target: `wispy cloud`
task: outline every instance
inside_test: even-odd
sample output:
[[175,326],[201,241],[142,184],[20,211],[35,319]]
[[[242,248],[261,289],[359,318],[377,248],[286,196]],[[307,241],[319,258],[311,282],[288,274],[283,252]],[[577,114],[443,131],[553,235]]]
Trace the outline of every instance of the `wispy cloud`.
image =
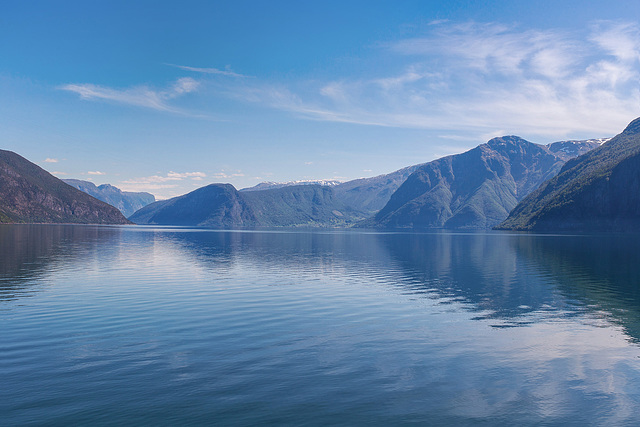
[[620,23],[613,25],[606,21],[601,21],[594,24],[591,38],[594,42],[611,55],[620,61],[627,62],[636,62],[640,60],[640,27],[635,23]]
[[[90,84],[68,84],[59,88],[78,94],[82,99],[106,101],[183,114],[172,101],[198,91],[202,96],[227,97],[287,112],[301,119],[375,126],[427,129],[451,139],[482,137],[500,132],[555,138],[574,135],[578,132],[595,136],[609,136],[640,114],[640,27],[637,23],[597,22],[582,31],[523,29],[517,26],[494,23],[457,23],[449,21],[434,21],[422,28],[424,35],[377,45],[376,56],[381,57],[380,73],[369,72],[367,76],[345,75],[329,80],[289,80],[279,83],[268,82],[224,69],[165,64],[182,70],[202,74],[200,81],[186,76],[163,89],[141,86],[114,88]],[[207,78],[203,75],[232,77],[223,79]],[[200,103],[215,109],[219,103]],[[215,178],[224,179],[232,177],[223,173]],[[198,117],[208,117],[205,112]]]
[[153,193],[159,200],[174,197],[192,191],[193,187],[199,187],[206,184],[201,182],[208,178],[214,181],[231,179],[246,176],[240,171],[223,171],[211,174],[207,174],[203,172],[179,172],[171,171],[163,175],[154,175],[135,178],[119,182],[118,187],[125,191],[131,191],[138,192],[143,191]]
[[88,171],[87,174],[92,175],[98,175],[96,176],[106,175],[106,173],[105,172],[97,171]]
[[307,119],[368,125],[429,129],[448,132],[452,130],[485,135],[497,130],[529,134],[555,136],[568,135],[577,130],[605,136],[624,126],[631,118],[640,115],[640,28],[634,23],[597,22],[588,30],[588,34],[579,34],[558,30],[522,30],[517,27],[491,23],[485,24],[440,22],[428,28],[429,33],[425,37],[411,38],[381,45],[380,49],[400,64],[396,73],[370,78],[347,77],[330,81],[311,83],[303,89],[282,85],[255,85],[242,88],[242,95],[247,101],[260,102],[275,108],[288,111]]
[[240,171],[230,172],[223,171],[216,173],[211,176],[216,179],[228,179],[240,177],[244,177],[246,175]]
[[141,184],[133,184],[119,183],[118,186],[122,191],[133,192],[147,192],[153,194],[157,200],[163,200],[184,194],[189,191],[184,189],[177,184],[153,184],[149,183]]
[[167,88],[162,90],[156,89],[146,86],[139,86],[123,89],[116,89],[87,83],[79,84],[69,84],[58,87],[59,89],[77,93],[82,99],[91,100],[102,100],[152,109],[162,111],[178,113],[184,113],[184,112],[170,105],[169,101],[186,94],[194,92],[199,87],[199,82],[189,77],[185,77],[179,79]]
[[449,22],[449,20],[447,19],[437,19],[439,20],[434,20],[429,22],[428,25],[431,26],[443,24]]
[[208,175],[202,172],[191,172],[179,173],[171,171],[167,175],[165,179],[168,180],[179,180],[187,178],[190,178],[194,180],[201,180]]
[[184,70],[189,71],[206,74],[210,74],[227,76],[234,77],[244,78],[251,77],[241,74],[237,73],[233,71],[228,67],[223,70],[215,68],[204,68],[187,66],[168,63],[164,64],[170,66]]
[[52,158],[46,158],[44,161],[47,163],[58,163],[58,159]]
[[[122,181],[123,184],[130,185],[155,185],[173,181],[181,181],[185,179],[197,180],[201,180],[207,176],[204,172],[186,172],[180,173],[171,171],[164,176],[158,175],[136,178],[130,180]],[[162,188],[171,188],[173,187],[163,186]]]
[[186,192],[185,181],[195,183],[202,180],[208,176],[203,172],[177,172],[171,171],[163,175],[155,175],[135,178],[119,182],[117,186],[124,191],[141,192],[141,191],[153,193],[159,200],[173,197]]

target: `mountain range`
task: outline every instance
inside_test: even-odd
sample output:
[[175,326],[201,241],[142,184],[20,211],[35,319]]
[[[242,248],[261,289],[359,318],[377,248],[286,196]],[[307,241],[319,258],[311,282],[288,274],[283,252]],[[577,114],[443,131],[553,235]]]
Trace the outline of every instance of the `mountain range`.
[[372,216],[385,206],[394,193],[415,170],[422,166],[421,164],[406,167],[391,173],[368,178],[362,178],[345,182],[333,188],[338,198],[354,209],[362,211],[366,217]]
[[567,159],[586,152],[601,144],[598,140],[564,141],[547,145],[535,144],[516,136],[506,136],[492,139],[486,143],[464,153],[445,157],[419,166],[394,193],[387,204],[371,219],[362,223],[363,227],[426,229],[440,228],[453,229],[479,229],[493,227],[506,218],[513,207],[523,198],[546,180],[556,175]]
[[122,212],[124,216],[128,217],[138,210],[147,205],[156,201],[152,194],[144,192],[125,192],[116,187],[109,184],[104,184],[97,186],[93,183],[88,181],[73,179],[63,179],[64,182],[96,198],[117,208]]
[[0,150],[0,223],[82,223],[105,224],[126,224],[130,223],[118,209],[91,196],[65,183],[38,166],[11,151]]
[[521,199],[544,181],[554,176],[568,159],[600,145],[600,140],[576,141],[563,141],[545,146],[529,142],[514,136],[493,139],[468,152],[443,158],[432,162],[406,167],[393,173],[336,184],[306,182],[302,185],[295,183],[263,183],[264,185],[238,191],[229,184],[213,184],[176,198],[151,204],[143,208],[129,218],[137,224],[184,225],[215,227],[266,227],[299,226],[343,227],[353,226],[381,228],[487,228],[497,225]]
[[352,210],[360,212],[366,216],[371,216],[381,209],[388,201],[391,196],[412,172],[422,165],[409,166],[388,174],[365,178],[361,178],[345,182],[334,180],[314,180],[279,182],[264,182],[252,187],[241,189],[240,192],[247,192],[269,190],[286,187],[305,185],[318,185],[330,187],[334,190],[335,198]]
[[617,231],[640,230],[640,117],[630,123],[623,132],[597,148],[566,163],[557,176],[544,183],[516,206],[505,221],[499,225],[497,229],[545,231]]
[[342,181],[334,180],[297,180],[295,181],[282,182],[278,182],[268,181],[262,182],[252,187],[245,188],[238,190],[243,192],[256,191],[280,188],[289,186],[304,185],[338,186]]
[[640,207],[640,198],[626,194],[640,188],[640,178],[635,170],[640,170],[640,119],[636,119],[621,134],[611,139],[602,139],[562,141],[546,145],[535,144],[516,136],[499,137],[466,152],[407,167],[388,174],[344,182],[328,180],[263,183],[239,191],[230,184],[211,184],[176,198],[154,202],[153,196],[147,193],[126,193],[108,184],[97,186],[87,181],[73,180],[61,181],[27,160],[10,151],[0,151],[0,222],[128,223],[123,215],[108,204],[116,206],[127,214],[140,206],[129,218],[136,223],[230,228],[243,227],[364,227],[394,229],[484,229],[492,227],[521,230],[572,229],[624,229],[635,223]]
[[256,222],[256,217],[237,190],[231,184],[212,184],[199,188],[187,194],[170,199],[156,202],[146,206],[139,210],[130,217],[131,221],[138,224],[146,224],[215,227],[233,227],[254,226]]
[[182,225],[231,228],[239,227],[334,226],[348,226],[364,218],[364,214],[351,208],[340,201],[331,187],[319,185],[296,185],[256,191],[239,191],[229,184],[211,184],[179,197],[150,204],[137,212],[129,218],[137,224]]
[[[138,224],[185,225],[216,227],[279,227],[296,226],[319,227],[345,227],[352,226],[374,214],[387,203],[391,196],[408,176],[421,165],[413,165],[388,174],[367,178],[362,178],[342,183],[331,180],[305,181],[295,181],[280,183],[267,182],[238,191],[230,184],[212,184],[179,197],[150,204],[131,216],[130,220]],[[215,194],[215,205],[206,205],[199,202],[203,194]],[[185,210],[190,212],[187,216],[188,220],[183,217]],[[221,215],[221,210],[226,213]]]

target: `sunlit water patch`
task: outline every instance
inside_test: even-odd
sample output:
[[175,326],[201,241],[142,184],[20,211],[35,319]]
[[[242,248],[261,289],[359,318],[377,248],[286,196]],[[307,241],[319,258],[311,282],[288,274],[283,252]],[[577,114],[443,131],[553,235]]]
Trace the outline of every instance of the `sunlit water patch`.
[[0,411],[5,425],[43,424],[176,425],[194,424],[253,425],[268,423],[326,425],[431,423],[436,424],[638,424],[640,397],[640,246],[634,236],[544,236],[500,234],[406,234],[351,232],[236,232],[172,228],[65,226],[0,226]]

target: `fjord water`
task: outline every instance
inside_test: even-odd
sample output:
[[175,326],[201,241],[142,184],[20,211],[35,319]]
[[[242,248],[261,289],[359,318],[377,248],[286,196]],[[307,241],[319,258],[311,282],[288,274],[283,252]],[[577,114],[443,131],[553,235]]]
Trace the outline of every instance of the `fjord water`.
[[3,425],[137,425],[380,424],[428,423],[433,424],[640,424],[640,239],[635,236],[565,236],[495,233],[461,234],[449,233],[415,234],[326,231],[222,231],[180,228],[30,225],[4,225],[0,227],[0,413]]

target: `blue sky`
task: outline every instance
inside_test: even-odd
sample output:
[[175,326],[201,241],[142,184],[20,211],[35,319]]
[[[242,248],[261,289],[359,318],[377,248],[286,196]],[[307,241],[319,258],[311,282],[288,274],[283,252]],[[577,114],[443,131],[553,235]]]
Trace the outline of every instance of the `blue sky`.
[[102,1],[2,1],[0,9],[0,148],[15,151],[61,178],[77,178],[112,184],[129,191],[149,191],[161,199],[182,194],[212,182],[228,182],[240,189],[264,181],[312,179],[349,179],[377,175],[467,150],[495,136],[515,134],[537,143],[612,136],[640,114],[640,5],[639,1],[271,1],[134,2]]

